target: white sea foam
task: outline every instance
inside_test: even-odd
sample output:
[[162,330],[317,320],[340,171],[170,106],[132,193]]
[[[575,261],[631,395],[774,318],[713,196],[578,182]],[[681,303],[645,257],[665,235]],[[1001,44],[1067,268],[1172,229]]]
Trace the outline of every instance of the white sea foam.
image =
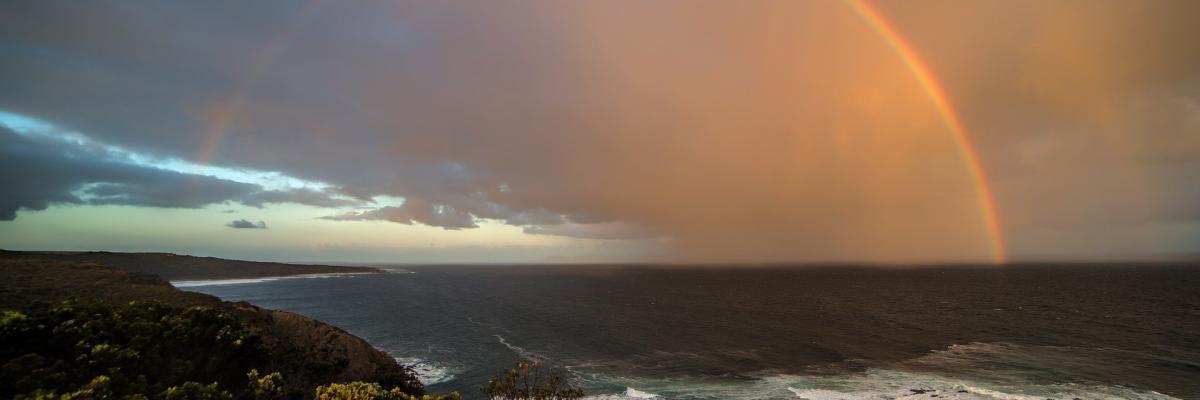
[[528,360],[536,362],[547,359],[544,356],[527,350],[525,348],[513,345],[506,341],[504,337],[498,334],[494,335],[498,340],[498,342],[511,350],[520,356]]
[[584,399],[591,400],[633,400],[656,399],[663,398],[656,394],[645,392],[631,387],[627,387],[624,393],[603,394],[587,396]]
[[935,397],[941,399],[986,400],[1029,400],[1081,398],[1111,400],[1127,399],[1150,400],[1171,400],[1175,398],[1151,391],[1135,391],[1127,388],[1111,386],[1055,385],[993,386],[985,384],[935,376],[883,370],[874,370],[864,374],[841,378],[825,377],[791,377],[783,376],[776,378],[782,382],[791,381],[786,388],[798,399],[816,400],[869,399],[929,399]]
[[[1071,399],[1078,398],[1104,400],[1178,400],[1172,397],[1151,391],[1139,391],[1123,387],[1074,385],[1070,384],[1042,385],[1033,384],[1000,386],[929,374],[876,369],[862,373],[828,376],[771,375],[743,381],[718,381],[683,379],[641,379],[592,377],[589,381],[606,385],[629,385],[624,393],[599,394],[587,397],[593,400],[626,400],[655,398],[732,399],[881,400],[945,399],[958,400],[1018,400]],[[640,397],[635,394],[646,394],[654,397]]]
[[659,397],[655,394],[641,391],[631,387],[627,387],[625,394],[627,397],[639,399],[653,399]]
[[[1079,398],[1113,400],[1122,399],[1153,400],[1168,400],[1176,398],[1152,391],[1138,390],[1120,386],[1061,383],[1054,384],[1030,382],[1024,373],[1010,375],[991,368],[992,364],[1025,366],[1020,371],[1035,370],[1039,367],[1054,369],[1072,363],[1079,363],[1079,349],[1049,346],[1022,346],[1006,343],[978,343],[957,344],[902,363],[923,372],[902,371],[885,369],[871,369],[863,373],[831,376],[791,376],[783,375],[763,378],[763,380],[785,385],[795,398],[813,400],[852,399],[929,399],[935,395],[942,399],[1016,400],[1067,399]],[[943,376],[943,372],[928,372],[932,371],[993,371],[981,378]]]
[[444,366],[413,357],[395,357],[396,362],[411,369],[412,369],[420,382],[425,385],[432,385],[450,380],[456,377],[452,374],[450,369]]
[[368,274],[374,274],[374,272],[355,272],[351,273],[335,273],[329,274],[325,273],[317,274],[308,274],[254,278],[232,279],[202,280],[186,280],[170,281],[171,285],[177,288],[192,287],[242,284],[259,283],[287,279],[311,279],[334,278]]
[[1077,398],[1112,400],[1123,399],[1154,400],[1170,400],[1175,398],[1151,391],[1139,391],[1123,387],[1095,385],[1091,386],[1072,384],[992,384],[925,373],[906,372],[881,369],[871,369],[864,373],[835,376],[779,376],[764,378],[765,381],[773,381],[774,385],[783,384],[796,398],[812,400],[857,399],[929,399],[935,395],[942,399],[998,400],[1070,399]]

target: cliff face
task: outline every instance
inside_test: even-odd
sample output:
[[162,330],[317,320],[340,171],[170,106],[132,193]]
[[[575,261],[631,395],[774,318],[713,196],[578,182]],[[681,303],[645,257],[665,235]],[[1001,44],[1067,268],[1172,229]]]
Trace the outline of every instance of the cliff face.
[[[257,337],[257,348],[263,356],[256,358],[254,367],[262,371],[280,372],[285,378],[288,394],[299,397],[311,397],[316,386],[330,383],[354,381],[377,382],[387,388],[398,387],[411,394],[423,393],[421,385],[412,372],[400,366],[387,354],[372,347],[367,342],[340,329],[296,314],[263,309],[244,303],[223,302],[212,296],[178,290],[156,276],[121,270],[93,263],[34,259],[0,259],[0,308],[22,311],[46,310],[49,305],[71,300],[121,305],[134,301],[157,301],[181,310],[194,306],[210,307],[232,316],[244,331],[251,332]],[[245,382],[230,382],[234,387]]]
[[249,325],[262,332],[264,344],[273,350],[270,369],[282,373],[291,385],[308,388],[332,382],[362,381],[380,383],[384,388],[399,387],[411,393],[418,393],[423,388],[411,371],[400,367],[392,357],[373,347],[365,341],[338,328],[292,313],[262,309],[243,303],[232,305],[242,312],[243,318]]

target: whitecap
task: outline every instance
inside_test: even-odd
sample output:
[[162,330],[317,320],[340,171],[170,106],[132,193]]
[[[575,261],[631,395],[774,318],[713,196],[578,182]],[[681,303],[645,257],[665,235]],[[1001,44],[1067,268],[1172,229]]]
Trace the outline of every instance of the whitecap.
[[625,394],[627,397],[639,399],[653,399],[658,397],[658,395],[642,391],[636,389],[631,387],[627,387]]
[[[653,379],[592,375],[584,380],[603,386],[621,385],[626,391],[588,396],[594,400],[627,400],[653,398],[724,399],[889,400],[937,399],[964,400],[1032,400],[1081,398],[1103,400],[1133,399],[1142,400],[1179,400],[1173,397],[1150,391],[1141,391],[1123,387],[1098,385],[1056,384],[1041,384],[1001,385],[954,378],[933,374],[873,368],[861,373],[834,375],[768,375],[746,380],[720,381],[687,378]],[[647,394],[655,397],[641,397],[634,394]]]
[[624,393],[618,393],[602,394],[586,396],[584,399],[589,400],[633,400],[656,399],[662,398],[659,395],[643,391],[627,386]]
[[811,400],[872,399],[928,399],[935,395],[941,399],[990,400],[1020,400],[1078,398],[1115,400],[1120,399],[1171,400],[1175,398],[1150,391],[1139,391],[1115,386],[1059,384],[995,385],[922,373],[905,372],[881,369],[871,369],[864,373],[839,376],[778,376],[764,379],[787,385],[787,389],[797,398]]
[[432,385],[448,381],[455,377],[449,368],[435,363],[430,362],[414,357],[395,357],[396,362],[412,370],[420,382],[424,385]]

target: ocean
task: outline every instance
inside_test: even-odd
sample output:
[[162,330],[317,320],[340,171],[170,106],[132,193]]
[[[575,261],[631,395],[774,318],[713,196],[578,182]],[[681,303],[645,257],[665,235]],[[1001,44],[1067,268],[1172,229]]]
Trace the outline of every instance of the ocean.
[[387,274],[187,283],[183,288],[268,308],[294,312],[341,327],[413,367],[431,392],[459,391],[467,398],[481,398],[478,388],[494,373],[524,359],[553,367],[596,399],[654,398],[673,399],[1200,399],[1200,264],[1095,265],[1049,264],[994,267],[841,267],[523,266],[390,266]]

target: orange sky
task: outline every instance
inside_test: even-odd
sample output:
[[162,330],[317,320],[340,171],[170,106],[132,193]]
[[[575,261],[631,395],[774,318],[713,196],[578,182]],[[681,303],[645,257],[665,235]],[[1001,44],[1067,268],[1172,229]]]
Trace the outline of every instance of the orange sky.
[[[919,2],[885,1],[493,2],[473,5],[415,2],[340,8],[317,2],[285,8],[266,4],[233,20],[221,20],[186,5],[164,5],[146,12],[190,19],[175,26],[153,24],[113,7],[96,6],[92,13],[46,6],[2,22],[15,60],[6,83],[21,95],[0,95],[0,110],[33,117],[136,151],[213,165],[269,171],[328,184],[320,193],[258,195],[258,201],[229,195],[199,204],[254,204],[270,225],[272,204],[298,203],[319,207],[309,236],[352,248],[333,234],[356,224],[430,225],[463,234],[488,224],[520,228],[493,232],[494,243],[525,242],[524,236],[558,237],[554,258],[591,260],[601,244],[633,260],[725,262],[841,261],[902,262],[1139,256],[1189,251],[1200,238],[1200,181],[1200,28],[1191,21],[1200,8],[1192,1],[1023,1],[989,3],[930,0]],[[9,206],[15,210],[97,202],[48,196]],[[79,62],[63,63],[27,49],[48,49]],[[130,202],[129,206],[154,207],[198,202]],[[411,200],[350,203],[346,196]],[[396,247],[412,247],[409,235],[397,235]],[[51,27],[22,21],[57,20]]]

